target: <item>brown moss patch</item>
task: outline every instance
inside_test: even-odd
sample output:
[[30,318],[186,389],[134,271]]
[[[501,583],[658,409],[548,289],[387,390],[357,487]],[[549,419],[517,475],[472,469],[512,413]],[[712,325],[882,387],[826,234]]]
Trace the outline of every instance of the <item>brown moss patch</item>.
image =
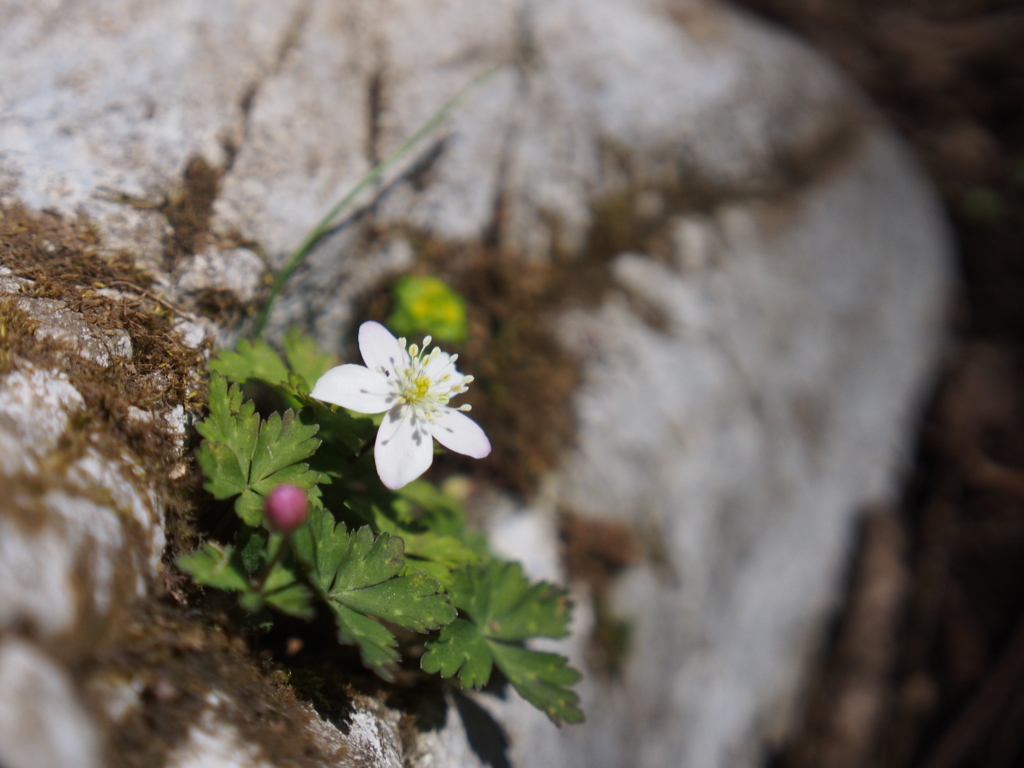
[[200,252],[207,243],[210,221],[212,217],[214,203],[218,195],[222,171],[210,165],[200,156],[194,156],[189,160],[182,178],[182,188],[170,196],[160,208],[174,232],[167,250],[168,263],[170,268],[181,256]]
[[137,706],[130,709],[119,722],[109,727],[106,762],[114,768],[150,768],[164,764],[174,749],[187,741],[189,731],[211,707],[208,697],[216,691],[224,698],[215,708],[217,721],[236,727],[241,744],[258,746],[263,758],[282,768],[313,768],[332,758],[347,758],[347,754],[324,754],[309,732],[311,717],[295,696],[284,671],[258,662],[231,622],[213,609],[201,615],[157,602],[136,615],[113,645],[78,670],[78,677],[96,709],[104,704],[104,681],[111,680],[137,684],[141,690]]
[[586,651],[587,664],[591,671],[606,679],[619,678],[630,646],[631,627],[629,623],[615,616],[610,606],[609,591],[613,581],[625,568],[641,560],[643,552],[632,527],[620,522],[589,519],[563,511],[559,523],[559,531],[562,544],[562,556],[571,580],[588,584],[595,620]]
[[28,348],[36,345],[36,325],[27,314],[20,309],[16,300],[9,297],[0,297],[0,376],[12,368],[17,358],[24,355]]
[[193,300],[194,311],[200,314],[213,319],[223,327],[238,327],[242,321],[254,315],[256,310],[253,305],[242,302],[234,291],[227,289],[208,288],[201,291]]
[[[70,219],[48,212],[34,215],[18,205],[0,209],[0,265],[12,271],[10,277],[25,279],[16,295],[0,298],[0,333],[6,334],[0,370],[25,365],[64,372],[87,404],[72,426],[54,460],[62,457],[69,463],[80,456],[86,445],[97,448],[104,455],[117,460],[127,449],[147,472],[147,480],[168,504],[172,542],[167,554],[171,557],[191,547],[189,525],[182,523],[190,514],[186,500],[196,478],[189,472],[171,481],[172,470],[183,460],[175,437],[161,415],[179,404],[194,414],[201,405],[203,395],[201,354],[184,346],[174,328],[175,310],[149,292],[150,277],[136,269],[127,253],[104,258],[98,254],[99,237],[93,224],[81,217]],[[131,357],[113,356],[106,367],[79,355],[74,341],[39,337],[21,302],[34,299],[58,300],[68,311],[79,313],[93,329],[125,331],[132,342]],[[155,415],[150,419],[131,418],[132,407]]]

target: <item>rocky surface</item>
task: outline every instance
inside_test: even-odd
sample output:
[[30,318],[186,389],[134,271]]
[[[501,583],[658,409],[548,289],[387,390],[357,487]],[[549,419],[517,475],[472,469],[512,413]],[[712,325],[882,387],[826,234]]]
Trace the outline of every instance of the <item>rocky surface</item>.
[[[360,202],[363,212],[316,250],[274,315],[273,328],[301,321],[335,347],[353,320],[353,302],[414,261],[423,238],[458,246],[486,243],[495,257],[515,264],[608,265],[602,302],[551,321],[564,347],[583,361],[578,440],[531,501],[490,504],[495,541],[536,575],[559,576],[557,516],[625,524],[644,556],[608,584],[600,607],[592,583],[578,580],[576,633],[564,647],[589,674],[581,687],[589,724],[558,731],[520,700],[475,699],[505,727],[513,766],[754,766],[788,726],[809,654],[823,631],[859,510],[892,493],[920,396],[939,345],[948,273],[946,232],[930,192],[897,141],[827,63],[800,44],[721,5],[702,1],[380,2],[78,2],[5,4],[0,11],[0,203],[88,216],[99,230],[96,259],[126,250],[153,275],[162,300],[192,306],[208,292],[249,303],[263,286],[262,261],[278,267],[330,204],[476,74],[497,66],[427,149]],[[131,451],[81,449],[53,469],[87,399],[52,358],[46,366],[15,360],[0,377],[0,470],[32,490],[6,497],[0,518],[0,616],[15,675],[26,664],[51,680],[54,716],[77,724],[83,752],[113,765],[142,709],[165,700],[182,725],[159,759],[176,766],[286,764],[289,749],[312,765],[477,765],[459,716],[409,743],[396,736],[393,711],[357,705],[346,732],[253,682],[296,741],[278,742],[231,717],[251,699],[223,687],[243,662],[225,662],[201,684],[161,687],[159,654],[120,674],[89,732],[80,703],[115,664],[102,643],[113,615],[130,615],[160,580],[164,529],[157,485]],[[138,353],[110,328],[93,328],[72,307],[13,297],[43,337],[70,329],[89,367],[121,370]],[[616,676],[588,666],[588,639],[603,611],[630,623],[633,643]],[[45,722],[0,762],[18,768],[30,752],[61,766],[65,748]],[[195,664],[221,640],[189,645],[168,625],[168,641]],[[183,323],[193,343],[232,332],[192,316]],[[20,733],[17,698],[0,694],[0,729]],[[146,418],[164,419],[175,404],[167,400]],[[8,295],[27,290],[3,277]],[[78,667],[92,653],[100,671]],[[57,639],[76,637],[66,653]]]
[[[3,447],[1,469],[5,491],[4,514],[0,520],[0,626],[7,630],[28,624],[39,636],[63,643],[115,618],[127,600],[147,594],[146,581],[156,575],[165,541],[161,506],[145,482],[145,472],[131,456],[104,454],[94,446],[79,444],[73,423],[86,407],[85,400],[63,371],[40,369],[25,361],[0,380],[0,443]],[[61,320],[36,330],[47,337]],[[81,353],[91,359],[94,350],[85,342]],[[79,315],[69,327],[76,329],[84,322]]]

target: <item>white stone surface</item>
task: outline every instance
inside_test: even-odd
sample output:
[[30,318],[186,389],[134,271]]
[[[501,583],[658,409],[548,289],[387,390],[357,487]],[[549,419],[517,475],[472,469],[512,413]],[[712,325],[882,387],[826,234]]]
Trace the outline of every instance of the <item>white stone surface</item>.
[[218,289],[233,292],[242,302],[252,302],[261,286],[265,265],[256,253],[246,248],[236,248],[225,250],[209,248],[203,252],[186,258],[184,264],[179,267],[174,280],[168,282],[167,289],[176,293],[198,293],[206,289]]
[[116,604],[145,593],[147,581],[158,573],[165,540],[161,507],[154,493],[141,481],[142,470],[129,456],[105,457],[89,446],[70,456],[61,444],[70,425],[69,419],[84,409],[85,401],[64,372],[41,370],[25,364],[0,379],[0,483],[6,491],[0,508],[0,628],[8,630],[26,625],[45,638],[71,633],[80,620],[109,614]]
[[99,740],[93,724],[81,705],[64,671],[32,646],[13,637],[0,641],[0,763],[6,768],[93,768],[99,765]]
[[0,380],[0,439],[4,448],[0,453],[0,468],[9,476],[22,472],[32,472],[37,470],[36,460],[54,449],[67,428],[69,416],[83,408],[84,400],[63,372],[43,371],[28,366],[13,371]]
[[389,711],[374,702],[365,701],[358,703],[347,722],[348,731],[346,738],[349,760],[356,765],[367,765],[376,768],[403,768],[402,750],[398,730],[398,713]]
[[[310,743],[315,744],[320,763],[328,768],[402,768],[401,748],[397,731],[398,714],[387,710],[375,702],[361,700],[356,703],[343,731],[322,718],[307,705],[300,705],[310,718],[307,736]],[[189,729],[187,738],[169,757],[168,768],[274,768],[257,745],[246,742],[228,716],[246,706],[247,702],[234,700],[222,692],[214,691],[206,695],[207,708]]]
[[[823,61],[792,41],[704,1],[561,0],[547,3],[454,1],[431,7],[414,0],[391,0],[369,4],[267,0],[163,3],[141,0],[100,3],[79,0],[58,6],[8,3],[0,30],[0,56],[8,75],[0,86],[0,191],[35,208],[82,209],[101,223],[107,249],[127,245],[158,272],[167,222],[158,211],[114,201],[114,191],[155,203],[178,188],[182,171],[193,154],[226,168],[212,226],[224,236],[236,231],[259,244],[272,262],[279,265],[326,210],[370,168],[370,158],[389,154],[470,78],[497,66],[498,73],[472,95],[438,136],[446,143],[425,187],[398,182],[379,204],[375,223],[425,230],[444,239],[475,239],[490,226],[496,200],[503,199],[502,245],[536,257],[580,246],[592,221],[591,201],[636,186],[704,188],[749,195],[777,183],[782,161],[857,122],[857,100]],[[380,252],[352,253],[356,233],[350,228],[318,249],[278,317],[315,323],[325,340],[335,341],[348,318],[338,294],[363,262],[381,264]],[[380,80],[384,110],[375,120],[370,113],[370,87]],[[224,285],[220,269],[209,286]]]
[[227,723],[218,722],[213,718],[205,716],[202,723],[192,726],[185,741],[169,758],[168,768],[272,768],[272,764],[260,759],[258,749],[241,741],[236,728]]
[[[614,272],[628,288],[662,311],[670,327],[656,331],[618,304],[567,318],[562,328],[565,344],[591,355],[578,407],[581,420],[579,446],[559,474],[555,502],[589,516],[625,521],[658,542],[668,562],[632,570],[618,586],[613,606],[634,628],[634,643],[622,682],[606,686],[591,677],[580,686],[589,724],[557,734],[541,729],[535,713],[519,703],[495,707],[510,726],[517,764],[563,766],[753,766],[762,758],[766,740],[783,732],[823,618],[833,604],[856,515],[868,503],[894,496],[929,368],[938,351],[946,275],[936,262],[945,247],[928,191],[901,170],[907,161],[890,137],[877,135],[864,144],[854,172],[834,176],[791,201],[728,206],[702,221],[707,236],[681,238],[674,267],[628,253],[616,260]],[[507,552],[536,558],[539,547],[517,532],[541,528],[550,504],[494,530]],[[697,241],[717,244],[704,258],[693,260],[685,249]],[[857,239],[843,232],[846,214],[862,225]],[[586,633],[586,617],[581,615],[576,634]],[[788,226],[780,232],[776,222],[785,214]],[[563,646],[579,658],[578,645]]]

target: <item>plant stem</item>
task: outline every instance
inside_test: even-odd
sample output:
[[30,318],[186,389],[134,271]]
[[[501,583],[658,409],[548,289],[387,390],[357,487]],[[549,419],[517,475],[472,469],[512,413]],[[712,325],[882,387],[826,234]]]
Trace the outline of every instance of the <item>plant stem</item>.
[[360,192],[375,182],[421,140],[436,129],[465,97],[474,86],[490,78],[498,69],[494,68],[476,77],[464,86],[450,99],[422,126],[389,156],[380,162],[332,207],[300,244],[277,275],[253,328],[252,336],[255,340],[261,337],[274,302],[283,289],[286,283],[327,231],[338,214],[348,206]]
[[290,547],[291,541],[291,534],[286,534],[271,559],[267,565],[258,581],[252,584],[253,589],[257,592],[261,592],[270,574],[281,558],[282,554]]

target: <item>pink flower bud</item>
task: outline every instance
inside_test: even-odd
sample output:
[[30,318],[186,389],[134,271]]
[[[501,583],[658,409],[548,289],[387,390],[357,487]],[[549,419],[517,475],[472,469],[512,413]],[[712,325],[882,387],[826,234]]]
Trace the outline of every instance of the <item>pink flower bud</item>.
[[296,485],[288,484],[283,484],[274,488],[266,497],[265,508],[266,517],[270,526],[284,533],[290,533],[300,526],[306,519],[308,510],[308,496],[306,491]]

